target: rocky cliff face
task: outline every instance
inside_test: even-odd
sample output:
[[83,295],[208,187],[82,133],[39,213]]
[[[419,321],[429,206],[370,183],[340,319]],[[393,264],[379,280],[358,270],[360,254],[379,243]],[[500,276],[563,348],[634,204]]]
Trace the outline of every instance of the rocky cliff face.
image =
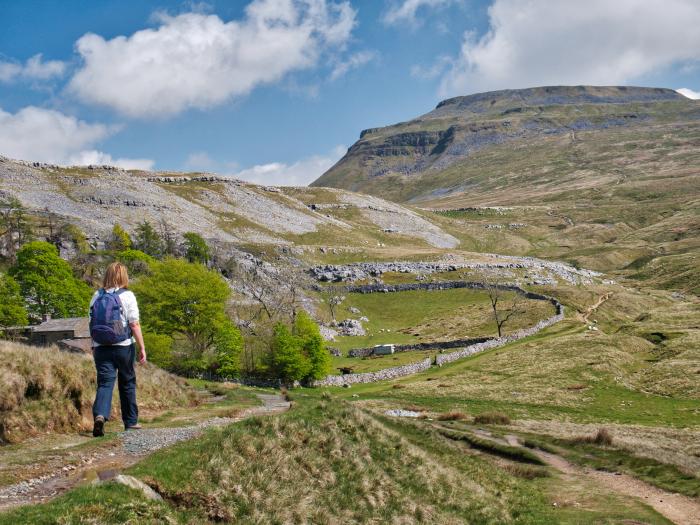
[[446,188],[440,176],[445,170],[468,163],[475,154],[501,146],[512,149],[559,138],[575,140],[577,135],[588,132],[603,135],[624,130],[643,129],[673,120],[699,122],[700,118],[700,105],[669,89],[632,87],[557,86],[516,90],[505,90],[452,98],[439,103],[434,110],[413,120],[387,127],[364,130],[345,156],[312,185],[336,187],[389,196],[398,200],[429,198],[443,190],[451,192],[462,189],[458,183]]

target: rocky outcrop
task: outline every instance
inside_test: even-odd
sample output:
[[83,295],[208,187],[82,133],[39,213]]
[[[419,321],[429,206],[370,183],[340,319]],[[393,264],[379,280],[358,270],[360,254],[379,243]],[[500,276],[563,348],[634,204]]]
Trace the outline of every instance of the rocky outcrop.
[[[89,236],[107,240],[114,224],[118,223],[131,233],[144,219],[156,225],[167,221],[176,235],[195,231],[226,252],[232,244],[289,244],[295,241],[285,237],[313,233],[328,233],[333,237],[346,234],[356,225],[321,212],[323,206],[334,202],[310,206],[303,201],[304,190],[300,188],[289,189],[251,184],[233,178],[206,174],[180,175],[169,172],[128,171],[108,166],[95,166],[67,168],[52,165],[11,160],[3,157],[0,161],[0,199],[16,198],[34,215],[47,213],[78,226]],[[329,197],[331,201],[347,199],[347,203],[337,202],[348,207],[363,207],[363,212],[373,217],[378,230],[395,223],[397,232],[442,247],[456,246],[459,242],[413,210],[380,199],[352,194],[346,198],[346,192],[339,191]],[[362,220],[361,228],[367,228],[366,221]]]
[[355,281],[381,277],[385,273],[389,272],[406,273],[421,275],[454,271],[462,269],[528,269],[560,279],[572,284],[588,284],[601,275],[597,272],[584,269],[579,269],[561,262],[543,260],[529,257],[503,256],[491,254],[483,254],[491,257],[491,261],[475,262],[379,262],[357,263],[342,265],[322,265],[311,268],[310,272],[319,281],[323,282],[350,283]]

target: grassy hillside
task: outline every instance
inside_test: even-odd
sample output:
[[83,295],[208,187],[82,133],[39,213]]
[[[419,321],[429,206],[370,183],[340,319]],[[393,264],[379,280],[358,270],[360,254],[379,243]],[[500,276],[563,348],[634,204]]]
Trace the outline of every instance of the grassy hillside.
[[[618,271],[650,287],[670,288],[697,294],[700,277],[696,258],[700,243],[700,152],[696,146],[700,137],[700,103],[665,90],[554,87],[483,94],[446,101],[434,111],[411,121],[366,132],[342,160],[313,184],[350,189],[425,208],[445,210],[436,221],[459,240],[463,250],[532,255],[574,261],[582,266],[608,271]],[[507,207],[495,210],[482,207]]]
[[[92,404],[94,400],[96,381],[93,359],[88,355],[62,352],[55,347],[36,348],[10,342],[0,341],[0,443],[16,443],[28,437],[46,433],[70,433],[92,429]],[[137,368],[139,408],[144,416],[176,407],[195,403],[194,390],[187,386],[184,380],[176,377],[151,364],[146,364]],[[111,418],[121,426],[118,396],[115,391]]]
[[[258,419],[207,434],[203,439],[158,453],[130,470],[131,474],[145,480],[165,497],[163,503],[146,502],[135,492],[112,484],[81,488],[47,505],[27,507],[0,516],[0,524],[19,521],[76,523],[86,512],[100,523],[118,523],[134,519],[142,523],[170,522],[175,523],[242,522],[249,523],[473,523],[623,523],[625,519],[654,524],[669,523],[646,506],[557,476],[542,467],[528,467],[532,454],[523,451],[504,457],[509,447],[486,446],[479,449],[446,436],[430,425],[392,420],[327,396],[303,399],[291,413],[277,418]],[[551,498],[565,502],[577,490],[584,490],[576,496],[582,505],[552,506]]]

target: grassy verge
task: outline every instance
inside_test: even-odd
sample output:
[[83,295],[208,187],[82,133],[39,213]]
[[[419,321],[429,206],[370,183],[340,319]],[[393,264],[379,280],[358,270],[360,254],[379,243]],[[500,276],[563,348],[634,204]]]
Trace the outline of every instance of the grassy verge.
[[[0,442],[19,442],[28,437],[50,431],[54,433],[84,431],[92,427],[92,405],[95,393],[96,377],[92,358],[87,355],[61,352],[55,347],[38,348],[9,342],[0,342]],[[197,402],[197,396],[184,380],[166,372],[152,364],[146,364],[137,368],[139,406],[144,415],[182,406],[191,406]],[[118,396],[114,395],[111,419],[120,421]]]

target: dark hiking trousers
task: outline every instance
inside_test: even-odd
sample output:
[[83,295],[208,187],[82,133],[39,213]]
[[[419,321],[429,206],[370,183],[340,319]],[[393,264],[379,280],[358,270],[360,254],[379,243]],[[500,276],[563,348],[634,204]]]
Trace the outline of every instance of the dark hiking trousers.
[[125,428],[136,425],[138,420],[138,409],[136,399],[136,376],[134,368],[135,358],[135,344],[127,346],[99,346],[94,348],[94,358],[97,374],[97,389],[95,401],[93,405],[93,417],[100,415],[108,421],[111,410],[111,405],[115,379],[118,379],[118,385],[122,418]]

